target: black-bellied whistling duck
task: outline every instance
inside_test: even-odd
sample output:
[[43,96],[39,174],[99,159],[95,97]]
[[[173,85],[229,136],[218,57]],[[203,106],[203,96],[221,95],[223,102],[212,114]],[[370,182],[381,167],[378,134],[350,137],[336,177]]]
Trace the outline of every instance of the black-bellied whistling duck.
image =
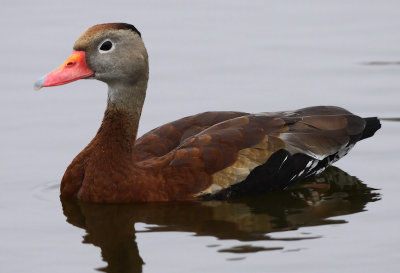
[[108,103],[101,126],[93,140],[72,162],[67,169],[61,182],[61,196],[85,201],[114,203],[144,201],[160,201],[206,199],[221,199],[274,190],[281,190],[307,177],[320,173],[329,165],[343,156],[360,140],[371,136],[381,127],[378,118],[361,118],[339,107],[325,106],[311,107],[293,111],[252,114],[240,112],[207,112],[183,118],[159,127],[136,139],[138,126],[147,87],[149,69],[147,52],[138,30],[132,25],[120,23],[94,25],[81,35],[75,43],[73,52],[63,65],[35,83],[36,89],[64,84],[83,78],[94,78],[108,84]]

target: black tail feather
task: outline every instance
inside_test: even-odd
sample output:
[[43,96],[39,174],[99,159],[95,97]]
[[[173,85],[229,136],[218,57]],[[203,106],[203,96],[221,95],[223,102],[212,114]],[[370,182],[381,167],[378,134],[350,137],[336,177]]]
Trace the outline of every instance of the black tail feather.
[[375,134],[375,132],[381,128],[381,124],[379,119],[376,117],[370,117],[368,118],[364,118],[366,124],[365,128],[363,132],[360,140],[371,137]]
[[327,156],[323,159],[317,159],[302,153],[298,153],[291,155],[287,150],[281,149],[272,154],[266,163],[255,168],[247,177],[244,181],[240,182],[213,194],[205,194],[199,197],[204,200],[223,200],[240,197],[246,195],[258,194],[258,193],[282,190],[308,177],[314,176],[322,171],[328,166],[346,154],[351,147],[358,141],[367,138],[372,137],[381,127],[380,120],[376,117],[363,118],[365,119],[365,128],[361,135],[359,134],[350,137],[350,142],[346,147],[349,149],[343,149],[331,155]]

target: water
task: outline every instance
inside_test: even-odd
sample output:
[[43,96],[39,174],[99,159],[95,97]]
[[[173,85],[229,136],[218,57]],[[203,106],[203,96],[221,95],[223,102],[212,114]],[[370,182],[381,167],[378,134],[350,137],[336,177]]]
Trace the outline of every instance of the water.
[[[400,66],[398,29],[400,22],[398,1],[337,1],[329,3],[318,1],[253,1],[202,1],[197,3],[184,1],[70,1],[63,3],[41,0],[37,1],[2,1],[0,13],[2,95],[0,102],[0,187],[0,272],[93,272],[97,269],[113,272],[221,272],[398,272],[400,268],[399,236],[400,218],[398,195],[400,188],[398,169],[400,165],[398,140],[400,136],[399,109]],[[303,184],[295,189],[227,202],[152,204],[116,206],[73,203],[59,200],[58,185],[67,165],[94,135],[102,117],[106,98],[105,85],[94,81],[82,81],[36,92],[32,88],[32,83],[45,73],[59,66],[70,53],[72,44],[82,31],[94,24],[115,21],[131,22],[141,31],[150,55],[150,82],[139,133],[144,133],[157,126],[180,117],[208,110],[234,110],[254,112],[297,109],[306,106],[326,104],[342,106],[362,116],[377,116],[393,119],[383,121],[383,128],[372,138],[359,143],[350,154],[318,179],[319,187],[315,189]]]

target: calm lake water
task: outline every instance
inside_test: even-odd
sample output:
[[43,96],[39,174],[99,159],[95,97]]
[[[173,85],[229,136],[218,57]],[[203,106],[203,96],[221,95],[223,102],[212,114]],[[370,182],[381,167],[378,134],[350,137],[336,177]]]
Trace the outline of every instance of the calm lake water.
[[[150,81],[139,133],[144,133],[157,126],[180,117],[208,110],[236,110],[253,112],[287,110],[314,105],[336,105],[344,107],[360,115],[398,118],[400,114],[400,1],[298,1],[143,1],[19,1],[2,0],[0,12],[1,56],[0,68],[2,87],[0,103],[0,272],[139,272],[400,272],[400,181],[398,172],[400,168],[400,122],[383,120],[383,128],[372,138],[358,144],[351,153],[319,177],[286,191],[226,202],[167,203],[124,205],[98,205],[63,201],[59,199],[59,182],[67,166],[73,158],[93,137],[101,121],[106,102],[106,86],[100,82],[86,80],[34,93],[32,85],[39,77],[60,65],[70,53],[75,40],[86,28],[98,23],[121,21],[134,24],[142,33],[150,55]],[[308,183],[316,181],[318,185],[311,189]]]

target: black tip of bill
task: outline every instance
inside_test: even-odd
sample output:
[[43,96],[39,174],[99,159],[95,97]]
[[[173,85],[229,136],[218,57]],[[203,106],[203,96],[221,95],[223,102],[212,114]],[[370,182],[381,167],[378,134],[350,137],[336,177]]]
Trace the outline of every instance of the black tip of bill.
[[34,83],[34,90],[37,91],[41,89],[42,88],[44,83],[46,79],[45,75],[44,77],[43,77]]

